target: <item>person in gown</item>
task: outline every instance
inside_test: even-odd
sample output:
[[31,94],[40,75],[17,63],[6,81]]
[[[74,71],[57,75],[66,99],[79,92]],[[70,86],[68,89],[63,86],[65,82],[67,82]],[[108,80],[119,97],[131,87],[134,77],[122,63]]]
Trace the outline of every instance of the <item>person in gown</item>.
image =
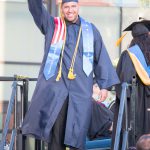
[[[127,50],[123,51],[119,60],[117,67],[117,73],[121,82],[121,83],[126,82],[130,85],[134,82],[135,82],[136,86],[135,90],[130,86],[128,87],[127,91],[127,95],[128,117],[128,133],[129,131],[128,140],[128,146],[131,147],[135,147],[135,144],[139,137],[142,135],[150,132],[150,77],[150,36],[149,32],[150,26],[150,21],[146,20],[135,22],[134,22],[123,31],[131,31],[132,33],[133,38]],[[113,149],[115,137],[119,108],[121,92],[121,84],[117,84],[119,85],[116,85],[116,93],[117,95],[115,112],[114,117],[114,123],[112,149]],[[122,128],[121,132],[123,132],[125,129],[124,123],[125,125],[125,119],[123,119]],[[135,102],[133,106],[132,104],[133,100],[135,100]],[[122,142],[122,135],[121,138],[120,142]],[[131,119],[133,119],[135,115],[135,120]],[[134,120],[134,125],[132,124],[133,122]],[[136,113],[131,113],[134,112]],[[120,146],[122,145],[121,143]]]
[[27,113],[22,124],[22,135],[32,136],[37,139],[49,142],[49,150],[65,150],[66,146],[70,147],[71,149],[84,150],[85,148],[85,143],[90,121],[91,114],[93,82],[93,73],[101,90],[100,92],[102,101],[106,99],[107,95],[107,89],[120,82],[115,70],[113,67],[104,44],[100,33],[94,24],[90,23],[79,16],[79,4],[78,0],[62,0],[61,9],[61,17],[54,17],[50,15],[43,5],[41,0],[28,0],[29,9],[33,17],[36,24],[44,36],[45,40],[44,54],[35,90]]

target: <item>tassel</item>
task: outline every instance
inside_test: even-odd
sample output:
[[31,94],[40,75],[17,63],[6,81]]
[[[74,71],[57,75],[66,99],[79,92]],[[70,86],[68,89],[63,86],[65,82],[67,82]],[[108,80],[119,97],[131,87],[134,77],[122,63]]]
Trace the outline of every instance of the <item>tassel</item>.
[[73,74],[73,69],[71,68],[70,67],[68,75],[68,79],[72,80],[76,78],[76,76],[77,75]]
[[60,69],[56,78],[56,81],[60,81],[61,76],[61,72]]
[[118,40],[117,40],[115,45],[118,46],[119,46],[123,39],[126,35],[128,33],[123,34]]

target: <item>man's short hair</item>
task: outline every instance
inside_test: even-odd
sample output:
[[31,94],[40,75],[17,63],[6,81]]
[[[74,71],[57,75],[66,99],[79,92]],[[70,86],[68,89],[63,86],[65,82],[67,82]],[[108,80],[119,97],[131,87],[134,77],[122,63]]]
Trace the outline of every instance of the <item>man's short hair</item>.
[[136,144],[136,149],[139,150],[150,150],[150,134],[145,134],[141,136],[138,140]]

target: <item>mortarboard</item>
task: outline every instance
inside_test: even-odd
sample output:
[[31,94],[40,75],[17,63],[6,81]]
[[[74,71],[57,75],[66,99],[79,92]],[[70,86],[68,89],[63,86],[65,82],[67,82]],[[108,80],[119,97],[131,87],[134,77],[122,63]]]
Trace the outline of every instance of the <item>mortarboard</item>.
[[124,31],[131,31],[132,32],[132,36],[135,37],[140,36],[140,35],[148,33],[150,30],[150,21],[148,20],[141,20],[143,21],[134,22],[128,26],[128,27],[123,30]]
[[78,0],[62,0],[62,3],[71,2],[78,2]]
[[[132,32],[132,36],[135,37],[136,37],[149,32],[150,30],[150,20],[143,20],[141,21],[133,22],[133,23],[128,26],[128,27],[123,30],[124,31],[131,31]],[[117,40],[116,45],[117,47],[119,45],[124,37],[127,33],[124,34]]]
[[128,27],[123,30],[124,31],[131,31],[134,26],[138,24],[142,24],[145,25],[150,31],[150,20],[144,20],[140,21],[134,22],[133,23],[128,26]]

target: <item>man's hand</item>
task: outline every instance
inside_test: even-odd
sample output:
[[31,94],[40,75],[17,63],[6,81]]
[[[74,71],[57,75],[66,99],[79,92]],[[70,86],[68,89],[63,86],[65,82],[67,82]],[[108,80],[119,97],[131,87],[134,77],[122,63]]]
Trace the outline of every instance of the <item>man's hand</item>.
[[102,102],[107,98],[108,94],[108,90],[104,89],[101,89],[99,93],[99,95],[100,99],[98,101]]

